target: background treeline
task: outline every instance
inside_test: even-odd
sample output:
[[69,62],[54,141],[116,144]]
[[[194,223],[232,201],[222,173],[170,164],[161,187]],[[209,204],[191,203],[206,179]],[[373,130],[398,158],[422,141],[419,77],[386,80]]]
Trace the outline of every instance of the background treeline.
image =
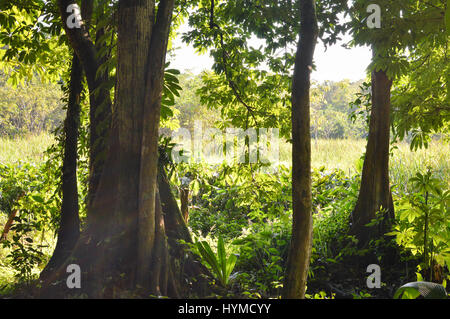
[[64,103],[61,100],[62,94],[59,86],[51,83],[44,83],[36,77],[15,87],[8,83],[8,75],[0,69],[0,135],[4,136],[12,137],[29,134],[29,133],[36,134],[46,131],[51,131],[58,127],[64,118],[65,114],[63,107]]
[[[43,83],[37,76],[30,81],[26,81],[16,87],[9,84],[7,75],[0,69],[0,137],[13,137],[52,131],[62,124],[65,115],[64,104],[61,100],[62,95],[59,84]],[[313,89],[313,96],[311,116],[311,132],[313,138],[333,139],[348,138],[364,138],[367,133],[365,121],[362,117],[357,117],[354,123],[351,118],[353,111],[351,104],[355,98],[355,94],[361,91],[361,85],[363,81],[352,82],[348,80],[343,80],[338,82],[328,81],[321,83],[316,83]],[[200,96],[196,93],[203,85],[201,74],[184,73],[179,76],[180,85],[183,89],[180,93],[173,110],[174,116],[167,122],[165,126],[172,129],[182,127],[193,129],[195,121],[201,120],[205,126],[213,126],[222,120],[219,106],[215,108],[208,107],[201,103]]]
[[[363,89],[363,80],[352,82],[348,79],[336,82],[332,81],[327,81],[320,83],[315,83],[312,92],[311,119],[311,132],[313,138],[330,139],[357,138],[365,138],[367,134],[367,128],[366,121],[364,116],[355,116],[354,109],[352,105],[357,93],[362,93]],[[204,84],[202,80],[203,74],[195,75],[191,73],[185,73],[179,76],[180,85],[183,89],[176,100],[174,116],[166,126],[171,128],[184,127],[184,128],[193,129],[195,121],[202,121],[204,126],[220,126],[219,123],[223,121],[220,109],[220,104],[216,107],[204,105],[201,101],[201,97],[198,92]]]

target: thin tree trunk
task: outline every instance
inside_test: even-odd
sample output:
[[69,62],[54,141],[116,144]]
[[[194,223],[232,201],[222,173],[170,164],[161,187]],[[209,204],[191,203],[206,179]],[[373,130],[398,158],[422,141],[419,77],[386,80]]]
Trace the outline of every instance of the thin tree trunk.
[[66,119],[64,125],[64,132],[65,136],[62,175],[62,198],[61,215],[58,233],[57,245],[51,259],[41,274],[42,279],[46,274],[61,265],[74,247],[79,237],[80,229],[77,177],[77,164],[78,154],[77,149],[80,119],[80,105],[83,88],[82,80],[83,76],[82,66],[78,57],[74,54],[72,61],[69,89],[69,94]]
[[315,0],[300,0],[301,20],[300,38],[298,43],[292,87],[292,138],[293,142],[292,153],[292,184],[293,218],[292,236],[289,253],[283,291],[282,298],[304,298],[312,243],[312,205],[311,182],[311,147],[310,124],[310,74],[312,70],[313,57],[318,34],[315,4]]
[[9,214],[8,219],[5,225],[4,226],[0,239],[0,242],[7,239],[7,237],[15,218],[18,212],[18,210],[15,210]]
[[180,186],[179,193],[180,193],[181,211],[181,212],[186,223],[188,223],[189,217],[189,189],[188,187]]
[[57,1],[65,30],[72,48],[81,61],[86,78],[89,90],[90,112],[90,137],[89,150],[90,154],[89,165],[89,184],[87,200],[88,212],[93,210],[89,209],[94,199],[98,186],[104,165],[108,142],[108,137],[106,133],[110,130],[111,114],[111,107],[110,90],[106,84],[108,77],[107,73],[97,74],[103,60],[98,55],[98,51],[99,47],[95,45],[89,34],[89,25],[93,9],[94,1],[90,0],[83,0],[81,4],[81,11],[83,22],[80,28],[69,28],[66,23],[70,13],[67,12],[67,7],[74,2],[71,0],[59,0]]
[[[17,209],[15,210],[9,214],[8,219],[4,226],[0,239],[0,241],[6,240],[7,238],[7,236],[11,228],[13,223],[14,223],[14,219],[17,215],[19,213],[19,209]],[[25,195],[25,193],[21,193],[16,200],[16,202],[19,202]]]
[[[369,126],[369,133],[368,140],[362,173],[361,184],[359,195],[356,205],[352,214],[352,222],[351,233],[357,236],[360,245],[366,244],[370,239],[375,238],[384,232],[388,224],[393,217],[394,211],[389,183],[389,156],[390,134],[390,93],[392,82],[383,70],[372,71],[372,107]],[[376,217],[376,214],[381,208],[387,209],[387,211],[382,223],[377,227],[365,227],[369,222]]]

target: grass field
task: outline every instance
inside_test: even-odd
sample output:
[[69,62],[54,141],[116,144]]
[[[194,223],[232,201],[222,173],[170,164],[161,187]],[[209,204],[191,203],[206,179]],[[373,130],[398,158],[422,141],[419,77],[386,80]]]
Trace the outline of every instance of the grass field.
[[34,135],[29,135],[25,137],[12,139],[0,137],[0,163],[9,164],[20,162],[31,162],[36,163],[43,160],[43,153],[49,145],[50,146],[54,141],[54,138],[51,134],[45,133]]
[[[429,166],[435,171],[436,175],[444,181],[450,182],[450,144],[439,141],[432,141],[427,149],[420,149],[416,151],[411,151],[409,146],[406,142],[398,143],[392,151],[390,162],[390,175],[392,184],[404,185],[409,178],[419,171],[424,171]],[[353,140],[349,139],[333,140],[320,140],[312,140],[312,166],[316,168],[324,166],[328,169],[338,168],[350,174],[357,173],[362,165],[361,156],[365,153],[366,140]],[[284,144],[280,146],[280,161],[289,164],[291,160],[290,157],[290,144]]]
[[[427,166],[431,166],[436,172],[439,177],[446,181],[450,181],[450,144],[439,141],[432,141],[427,149],[422,149],[415,151],[411,151],[407,143],[399,143],[393,153],[390,162],[390,171],[391,179],[394,184],[401,184],[406,181],[418,171],[425,170]],[[312,141],[312,166],[316,168],[324,166],[328,169],[338,168],[352,174],[358,171],[358,166],[361,165],[360,159],[365,150],[366,144],[366,140],[353,140],[349,139],[333,140],[326,140],[321,139]],[[43,151],[54,142],[54,138],[51,134],[45,133],[37,135],[31,135],[26,137],[14,139],[0,138],[0,163],[9,164],[20,162],[32,162],[37,163],[43,160]],[[288,165],[290,164],[291,160],[290,144],[285,143],[280,145],[280,161]]]

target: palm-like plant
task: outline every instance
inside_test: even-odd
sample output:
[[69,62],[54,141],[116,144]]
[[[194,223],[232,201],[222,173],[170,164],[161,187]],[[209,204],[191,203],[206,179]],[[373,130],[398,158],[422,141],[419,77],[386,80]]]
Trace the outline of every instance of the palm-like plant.
[[218,280],[222,286],[227,287],[230,282],[230,276],[235,266],[237,260],[237,256],[233,254],[227,256],[223,239],[219,236],[217,246],[217,253],[214,253],[210,246],[208,242],[204,241],[200,241],[196,242],[196,248],[201,258],[205,264],[207,264]]

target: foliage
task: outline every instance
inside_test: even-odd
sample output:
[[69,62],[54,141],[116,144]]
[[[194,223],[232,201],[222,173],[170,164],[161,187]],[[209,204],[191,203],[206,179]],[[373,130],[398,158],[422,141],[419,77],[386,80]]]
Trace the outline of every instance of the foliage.
[[52,84],[44,83],[40,79],[35,77],[30,80],[18,85],[15,87],[6,82],[6,75],[0,71],[0,136],[5,136],[14,137],[18,135],[33,134],[38,134],[44,131],[48,132],[58,127],[62,122],[64,115],[63,109],[61,101],[62,96],[61,92],[57,86]]
[[251,295],[257,293],[264,297],[273,296],[280,296],[284,274],[284,268],[287,258],[289,244],[291,236],[291,222],[284,222],[279,219],[272,219],[263,224],[253,224],[247,229],[246,229],[241,237],[233,241],[233,245],[239,248],[239,253],[240,257],[236,266],[236,278],[239,283],[241,290],[247,295]]
[[[27,283],[36,276],[36,272],[45,265],[54,247],[56,231],[60,222],[61,196],[62,153],[64,148],[64,135],[60,124],[54,131],[54,137],[46,140],[48,145],[41,147],[41,158],[28,159],[29,162],[11,161],[7,165],[2,164],[0,168],[0,212],[10,215],[15,211],[17,212],[12,225],[10,235],[3,243],[3,247],[7,253],[7,266],[14,269],[16,278],[21,282]],[[79,159],[78,164],[78,183],[80,210],[80,216],[83,220],[85,213],[85,200],[87,195],[88,163],[88,142],[87,115],[84,110],[81,115],[80,136],[78,146]],[[16,142],[17,147],[21,145]],[[33,141],[28,137],[29,142]]]
[[1,68],[8,74],[10,84],[16,85],[25,80],[30,81],[33,77],[37,75],[45,81],[54,82],[58,81],[62,70],[69,62],[68,49],[64,37],[60,37],[62,29],[56,4],[52,1],[34,0],[18,1],[4,0],[0,2],[0,24],[1,28],[0,37],[0,45],[3,49],[0,53]]
[[180,97],[176,99],[175,107],[178,112],[177,119],[179,122],[180,127],[187,128],[191,130],[194,129],[194,125],[196,121],[201,121],[205,125],[212,125],[221,120],[220,112],[201,103],[200,98],[196,92],[201,88],[203,84],[201,75],[196,75],[189,73],[179,75],[180,85],[183,89],[180,93]]
[[[366,29],[367,1],[357,0],[350,4],[346,1],[317,0],[317,8],[320,25],[319,37],[325,45],[335,44],[343,32],[349,30],[353,37],[350,45],[372,45],[376,53],[369,70],[383,69],[395,80],[393,90],[393,129],[396,137],[407,140],[411,136],[411,149],[430,146],[430,151],[441,156],[433,165],[440,175],[440,182],[429,172],[417,175],[406,182],[412,171],[424,166],[421,152],[399,157],[394,149],[390,174],[397,185],[392,190],[398,213],[393,235],[400,245],[423,259],[423,266],[428,269],[435,263],[449,266],[450,229],[448,223],[448,157],[444,146],[431,141],[434,133],[446,133],[448,129],[449,82],[448,39],[445,34],[444,0],[394,2],[381,0],[383,29]],[[175,25],[179,26],[184,16],[189,16],[190,31],[183,38],[201,52],[209,49],[214,61],[213,71],[197,76],[179,73],[166,65],[161,113],[162,126],[169,132],[181,126],[192,129],[195,120],[221,127],[280,127],[282,137],[289,141],[291,130],[290,107],[291,75],[299,29],[298,1],[224,1],[195,0],[176,3]],[[0,1],[0,59],[4,74],[0,84],[0,135],[14,136],[56,128],[56,143],[47,151],[47,162],[34,165],[12,161],[0,167],[0,207],[2,221],[17,210],[10,236],[2,245],[9,258],[2,260],[2,268],[15,269],[18,279],[26,282],[33,278],[33,271],[46,260],[45,233],[53,233],[59,223],[60,202],[61,156],[64,143],[61,127],[62,110],[59,91],[43,82],[66,79],[69,54],[55,2],[40,0]],[[173,165],[171,180],[176,187],[183,178],[189,177],[192,196],[189,225],[194,234],[218,239],[216,252],[207,241],[199,241],[193,246],[223,286],[236,288],[239,295],[273,297],[279,296],[291,235],[291,171],[288,164],[273,171],[262,165],[219,165],[208,167],[203,163]],[[316,138],[359,138],[365,136],[371,93],[368,83],[343,81],[317,84],[312,88],[311,121],[312,125],[314,169],[312,173],[314,223],[314,235],[310,274],[309,297],[320,299],[329,296],[319,285],[320,281],[341,283],[356,273],[360,262],[368,260],[384,261],[392,242],[389,237],[377,239],[361,250],[352,236],[348,236],[350,214],[359,189],[358,160],[365,146],[358,140],[324,142]],[[97,74],[106,73],[111,78],[103,84],[113,96],[117,61],[115,7],[108,1],[96,1],[89,29],[101,61]],[[83,103],[79,147],[78,179],[82,218],[88,182],[89,140],[88,104]],[[355,298],[372,297],[364,289],[356,288],[350,292]],[[349,23],[339,23],[343,13],[352,15]],[[231,247],[240,255],[239,259],[224,248]],[[291,163],[290,151],[285,151],[285,163]],[[1,149],[10,142],[3,139]],[[292,145],[284,143],[284,151]],[[447,31],[449,17],[447,5]]]
[[411,149],[427,148],[433,134],[439,133],[440,134],[448,132],[450,120],[450,87],[448,84],[450,77],[450,70],[448,58],[447,44],[440,47],[437,39],[431,43],[426,42],[418,46],[418,51],[411,55],[412,65],[411,71],[398,80],[392,96],[392,105],[394,112],[395,134],[400,139],[404,139],[408,137],[408,132],[411,132]]
[[376,2],[381,7],[382,27],[372,29],[367,26],[367,1],[358,0],[353,2],[350,12],[352,17],[349,27],[353,36],[352,45],[370,45],[375,53],[369,70],[384,70],[389,77],[394,80],[392,96],[392,106],[393,128],[396,138],[404,139],[411,135],[411,148],[415,149],[427,146],[433,133],[448,131],[449,113],[449,86],[448,39],[445,23],[445,12],[447,4],[443,1],[437,0],[428,2],[415,0],[402,1],[402,3],[383,0]]
[[198,241],[195,243],[196,251],[202,259],[205,264],[208,265],[223,287],[227,287],[229,285],[231,277],[230,276],[235,266],[237,260],[237,256],[233,254],[227,254],[224,242],[221,236],[219,236],[217,244],[217,253],[214,253],[211,247],[207,241]]
[[349,230],[349,216],[357,197],[360,180],[358,175],[348,177],[342,170],[335,170],[328,173],[324,167],[314,171],[312,176],[313,180],[312,187],[313,191],[314,233],[313,240],[314,238],[312,259],[320,262],[340,257],[343,253],[341,245]]
[[[193,232],[205,236],[219,236],[231,242],[239,254],[235,273],[237,289],[246,296],[276,296],[280,294],[291,233],[291,198],[290,169],[280,166],[278,170],[269,174],[256,168],[223,166],[211,169],[213,173],[206,167],[199,164],[184,165],[177,168],[179,176],[186,176],[188,172],[192,180],[191,187],[193,194],[189,225]],[[312,263],[312,270],[319,269],[314,265],[316,259],[318,268],[320,263],[336,257],[341,252],[340,248],[348,230],[349,215],[357,194],[359,183],[357,176],[347,177],[342,170],[326,171],[323,167],[313,171],[314,241]]]
[[[218,167],[207,169],[195,163],[191,172],[192,181],[191,186],[193,193],[192,204],[195,208],[190,211],[190,226],[194,232],[205,236],[209,233],[216,235],[221,234],[226,239],[236,238],[241,235],[243,229],[253,223],[265,222],[269,218],[275,218],[288,219],[290,199],[289,171],[283,167],[279,167],[279,173],[273,174],[265,174],[256,167],[242,165],[241,167],[224,165]],[[189,167],[185,167],[180,175],[184,177]]]
[[[251,115],[247,120],[247,114],[244,106],[234,106],[235,102],[230,88],[221,84],[219,76],[211,73],[197,75],[189,74],[179,75],[179,84],[183,89],[175,100],[174,115],[173,119],[178,124],[170,128],[174,129],[180,127],[193,130],[196,121],[200,121],[209,127],[213,126],[222,129],[229,127],[240,127],[244,128],[255,121]],[[349,106],[355,94],[359,94],[361,81],[352,83],[346,79],[338,82],[327,81],[323,83],[316,83],[312,89],[311,120],[311,133],[314,138],[336,139],[341,138],[360,138],[366,135],[364,118],[350,119],[353,113]],[[280,136],[290,137],[290,110],[286,107],[288,100],[279,102],[268,96],[266,102],[262,101],[265,92],[272,89],[267,83],[259,88],[252,88],[248,85],[246,90],[254,92],[248,104],[261,109],[257,115],[254,111],[259,127],[280,127]],[[278,80],[274,77],[267,77],[266,81],[272,81],[272,86],[279,87],[286,84],[273,82]],[[281,96],[286,93],[278,92]],[[262,110],[264,104],[266,109]],[[284,96],[285,100],[289,96]]]
[[395,293],[393,299],[417,299],[417,297],[422,296],[426,299],[447,299],[447,294],[443,286],[432,282],[420,282],[411,282],[404,285],[399,288]]
[[46,260],[48,243],[45,243],[45,233],[53,231],[57,226],[57,217],[59,213],[60,200],[53,182],[54,175],[53,168],[46,165],[36,166],[22,163],[22,164],[8,166],[2,165],[0,169],[0,212],[9,216],[16,212],[11,229],[12,236],[2,242],[3,247],[10,252],[7,257],[10,261],[10,266],[16,270],[16,277],[21,281],[29,282],[34,277],[34,268],[43,264]]
[[365,137],[366,133],[366,124],[363,118],[354,116],[355,111],[351,108],[356,106],[361,113],[360,106],[353,103],[354,96],[360,97],[366,91],[366,87],[364,87],[362,81],[352,82],[348,80],[343,80],[338,82],[326,81],[324,83],[314,85],[312,89],[311,114],[311,132],[313,138],[335,139],[340,138],[358,138]]
[[[397,210],[397,223],[392,231],[388,235],[395,235],[398,244],[403,246],[408,249],[415,255],[422,255],[423,269],[430,269],[436,263],[442,266],[446,265],[450,266],[450,229],[448,221],[450,217],[449,214],[450,192],[447,185],[440,180],[433,176],[432,170],[428,169],[425,174],[417,173],[416,176],[410,179],[413,189],[411,193],[404,194],[402,199],[399,201]],[[432,276],[432,270],[429,275]]]
[[175,104],[175,98],[180,97],[180,93],[182,89],[179,85],[179,81],[178,77],[180,73],[177,69],[168,69],[169,64],[166,64],[164,79],[164,84],[161,103],[161,120],[165,127],[174,128],[174,124],[170,120],[174,115],[172,108]]
[[[300,15],[298,1],[281,1],[277,2],[265,0],[255,2],[250,0],[240,1],[219,1],[199,0],[199,6],[189,15],[189,24],[193,30],[183,35],[183,39],[200,51],[209,50],[214,60],[213,69],[214,73],[204,73],[204,85],[199,92],[204,103],[211,107],[220,109],[227,124],[245,129],[249,127],[279,127],[281,136],[290,138],[291,73],[294,62],[299,29]],[[345,29],[338,23],[339,15],[347,9],[347,1],[333,1],[323,0],[317,1],[318,17],[323,22],[320,26],[319,37],[325,45],[334,44]]]

